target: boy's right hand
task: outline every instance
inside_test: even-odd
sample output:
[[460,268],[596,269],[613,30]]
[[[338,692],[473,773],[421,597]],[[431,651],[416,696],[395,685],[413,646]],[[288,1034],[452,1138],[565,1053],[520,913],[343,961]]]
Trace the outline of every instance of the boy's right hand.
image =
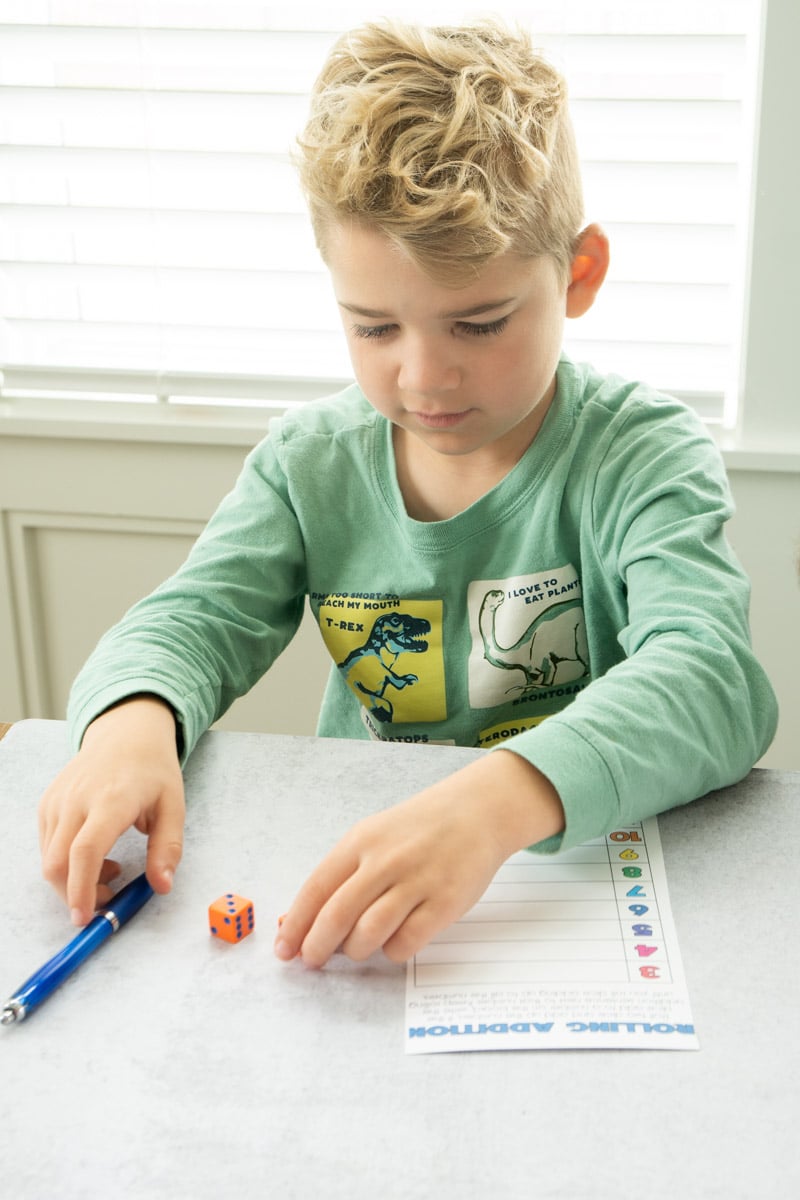
[[136,696],[102,713],[86,730],[81,749],[47,789],[39,806],[39,827],[43,875],[67,903],[74,924],[82,926],[93,918],[97,906],[107,903],[113,893],[107,884],[119,874],[119,865],[106,857],[119,836],[133,826],[148,837],[146,876],[156,893],[169,893],[174,873],[181,859],[185,810],[183,782],[177,750],[175,719],[169,705],[154,696]]

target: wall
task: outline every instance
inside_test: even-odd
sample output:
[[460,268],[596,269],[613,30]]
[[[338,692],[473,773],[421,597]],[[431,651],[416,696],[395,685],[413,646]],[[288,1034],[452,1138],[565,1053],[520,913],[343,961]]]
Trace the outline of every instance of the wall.
[[[0,691],[0,713],[10,721],[26,716],[63,717],[70,682],[102,632],[137,598],[151,589],[179,565],[214,508],[235,480],[245,451],[243,446],[131,438],[129,430],[123,439],[0,435]],[[293,644],[266,679],[224,717],[220,727],[312,734],[327,669],[316,627],[307,619]]]
[[778,733],[762,765],[800,770],[800,640],[797,635],[800,618],[800,588],[797,565],[800,558],[800,470],[771,471],[762,469],[736,469],[729,467],[729,476],[738,510],[729,527],[730,539],[752,582],[751,621],[754,646],[772,681],[778,696],[781,712]]
[[[24,716],[63,717],[70,681],[102,632],[137,598],[176,568],[218,501],[234,481],[246,449],[262,431],[204,428],[201,439],[174,426],[156,429],[145,421],[119,428],[114,438],[108,425],[15,421],[12,417],[0,425],[0,720],[15,720]],[[764,765],[800,768],[796,731],[800,726],[799,647],[796,633],[800,602],[795,563],[800,547],[800,470],[735,467],[729,471],[738,508],[730,537],[753,582],[752,622],[755,645],[776,686],[782,709],[780,730]],[[297,638],[263,682],[233,707],[220,724],[226,728],[312,734],[327,669],[326,655],[313,622],[307,618]]]

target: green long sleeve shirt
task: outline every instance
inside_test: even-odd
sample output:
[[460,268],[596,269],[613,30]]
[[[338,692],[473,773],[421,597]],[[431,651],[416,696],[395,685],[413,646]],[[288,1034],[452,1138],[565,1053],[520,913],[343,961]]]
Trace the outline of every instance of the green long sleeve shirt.
[[748,626],[749,585],[723,534],[732,505],[721,457],[697,416],[674,399],[563,359],[559,366],[555,399],[533,444],[503,482],[460,514],[441,522],[417,522],[406,515],[394,468],[391,427],[355,387],[274,420],[179,572],[128,613],[100,642],[73,687],[68,714],[76,746],[92,718],[125,695],[151,691],[170,702],[181,724],[185,757],[208,726],[261,677],[295,634],[307,599],[333,662],[317,725],[320,735],[510,748],[538,767],[558,790],[566,815],[566,831],[540,848],[566,848],[729,784],[745,775],[775,735],[776,703],[770,684],[751,651]]

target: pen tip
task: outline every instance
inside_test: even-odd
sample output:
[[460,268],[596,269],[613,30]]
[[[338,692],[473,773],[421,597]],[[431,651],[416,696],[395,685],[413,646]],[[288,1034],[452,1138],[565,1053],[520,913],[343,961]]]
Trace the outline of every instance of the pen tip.
[[14,1023],[16,1019],[16,1011],[11,1007],[7,1007],[2,1010],[2,1014],[0,1014],[0,1025],[8,1025]]

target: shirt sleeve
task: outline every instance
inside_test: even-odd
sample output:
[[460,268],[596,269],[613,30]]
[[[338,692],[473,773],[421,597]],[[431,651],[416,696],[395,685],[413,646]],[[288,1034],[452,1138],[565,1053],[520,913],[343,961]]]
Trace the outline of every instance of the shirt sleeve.
[[305,591],[305,563],[303,541],[271,436],[250,453],[233,491],[223,501],[180,569],[153,593],[139,602],[102,638],[72,686],[67,715],[73,749],[78,749],[88,723],[111,705],[139,692],[159,695],[171,705],[179,723],[183,762],[188,757],[202,733],[260,678],[294,636],[302,616]]
[[654,414],[652,405],[633,403],[599,448],[600,462],[589,497],[582,557],[585,586],[600,594],[604,611],[617,613],[617,638],[625,657],[592,681],[566,709],[505,744],[527,758],[548,777],[559,792],[566,814],[565,833],[536,847],[548,851],[565,848],[608,832],[616,824],[641,820],[741,779],[770,745],[777,722],[777,705],[768,679],[752,652],[748,623],[749,583],[727,542],[723,528],[733,509],[722,458],[696,416],[674,401]]

